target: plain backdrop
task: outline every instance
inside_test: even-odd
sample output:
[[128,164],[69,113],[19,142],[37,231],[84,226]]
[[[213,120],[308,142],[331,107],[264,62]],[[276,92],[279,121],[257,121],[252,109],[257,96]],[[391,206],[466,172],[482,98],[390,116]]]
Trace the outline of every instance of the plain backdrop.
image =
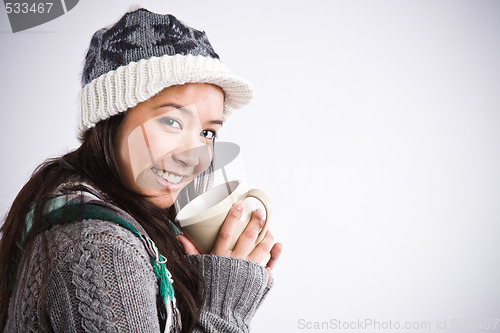
[[[275,286],[252,322],[254,332],[288,332],[315,331],[315,325],[326,331],[362,332],[372,328],[380,332],[391,325],[411,323],[410,332],[450,332],[459,319],[491,324],[489,331],[500,331],[500,322],[492,329],[500,310],[500,0],[275,1],[148,1],[139,3],[153,11],[172,14],[188,24],[206,31],[216,52],[230,69],[254,83],[258,96],[225,125],[219,140],[238,143],[242,153],[228,170],[229,178],[245,178],[250,185],[263,189],[273,199],[272,233],[285,247],[275,271]],[[73,9],[57,19],[24,32],[12,33],[4,10],[0,14],[0,122],[1,160],[0,213],[4,214],[35,167],[46,158],[58,156],[77,147],[76,124],[80,78],[85,53],[94,31],[113,23],[136,2],[125,0],[83,0]],[[380,327],[357,325],[369,318]],[[462,329],[467,332],[482,332],[486,327]],[[337,329],[338,321],[346,322],[350,328]]]

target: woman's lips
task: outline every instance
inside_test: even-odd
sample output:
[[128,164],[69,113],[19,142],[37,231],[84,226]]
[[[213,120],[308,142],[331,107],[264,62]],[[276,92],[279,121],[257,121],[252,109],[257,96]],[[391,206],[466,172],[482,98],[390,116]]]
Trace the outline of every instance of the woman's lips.
[[176,190],[182,188],[182,181],[185,176],[178,175],[171,172],[168,172],[164,170],[156,168],[157,167],[152,167],[151,169],[154,175],[157,182],[168,190]]

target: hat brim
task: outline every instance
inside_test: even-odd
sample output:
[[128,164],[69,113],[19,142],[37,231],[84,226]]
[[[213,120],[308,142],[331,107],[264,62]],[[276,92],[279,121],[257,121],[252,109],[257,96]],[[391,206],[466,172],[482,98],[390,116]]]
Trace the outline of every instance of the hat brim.
[[246,105],[253,99],[255,92],[250,82],[232,73],[217,59],[204,56],[182,55],[177,54],[173,56],[166,55],[161,57],[154,57],[127,64],[104,74],[84,86],[81,92],[80,99],[81,115],[79,125],[80,135],[100,121],[127,110],[149,99],[167,87],[189,83],[209,83],[219,86],[225,93],[223,119],[227,120],[233,111]]

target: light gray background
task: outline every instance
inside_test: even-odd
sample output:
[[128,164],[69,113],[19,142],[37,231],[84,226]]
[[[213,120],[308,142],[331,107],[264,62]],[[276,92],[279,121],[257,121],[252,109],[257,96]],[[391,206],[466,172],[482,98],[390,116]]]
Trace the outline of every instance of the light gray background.
[[[346,321],[369,318],[382,322],[424,321],[433,324],[429,331],[438,331],[435,320],[447,320],[449,330],[453,319],[500,319],[500,55],[500,0],[403,1],[142,1],[149,10],[173,14],[183,21],[206,31],[216,51],[232,70],[254,82],[258,95],[252,104],[236,114],[224,128],[220,140],[238,143],[243,152],[235,163],[243,167],[247,182],[268,192],[274,203],[272,232],[284,245],[284,253],[275,270],[275,287],[253,321],[254,332],[299,332],[303,322],[339,320]],[[75,136],[79,79],[85,53],[91,36],[97,29],[115,22],[135,1],[109,1],[83,0],[64,16],[28,31],[12,35],[5,12],[0,13],[1,168],[0,211],[3,215],[35,167],[46,158],[59,155],[78,146]],[[229,177],[241,177],[239,173],[228,168]]]

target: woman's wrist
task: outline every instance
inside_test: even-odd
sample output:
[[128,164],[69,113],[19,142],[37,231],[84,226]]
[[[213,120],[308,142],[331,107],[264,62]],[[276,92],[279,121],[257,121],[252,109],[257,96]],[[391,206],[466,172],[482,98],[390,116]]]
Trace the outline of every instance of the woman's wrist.
[[196,255],[188,255],[189,261],[199,268],[205,281],[206,291],[206,299],[204,311],[204,317],[213,317],[222,322],[219,324],[232,325],[248,329],[251,320],[257,309],[261,304],[270,289],[268,285],[268,280],[269,276],[267,271],[264,267],[249,260],[231,257],[220,256],[208,254],[200,254]]

